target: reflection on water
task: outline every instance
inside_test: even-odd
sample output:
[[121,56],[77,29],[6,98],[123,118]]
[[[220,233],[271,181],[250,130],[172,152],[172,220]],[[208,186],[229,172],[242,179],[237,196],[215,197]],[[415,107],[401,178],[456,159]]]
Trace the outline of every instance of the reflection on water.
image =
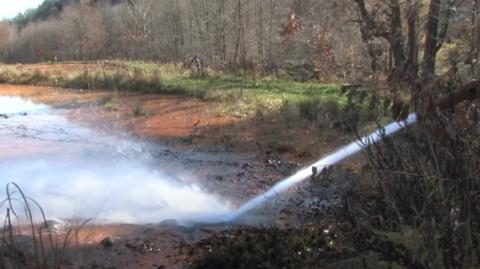
[[8,115],[9,114],[22,113],[36,111],[48,110],[48,106],[41,104],[35,104],[29,100],[26,100],[19,97],[0,96],[0,114],[4,114]]
[[197,186],[165,173],[159,167],[158,161],[151,157],[146,149],[154,146],[129,140],[96,133],[84,126],[69,122],[60,113],[44,105],[36,104],[18,97],[0,97],[0,162],[0,186],[4,186],[9,182],[14,181],[30,196],[43,206],[49,218],[70,218],[74,217],[91,218],[109,222],[137,223],[158,222],[168,219],[202,221],[215,216],[222,216],[230,211],[228,203],[214,196],[205,193]]

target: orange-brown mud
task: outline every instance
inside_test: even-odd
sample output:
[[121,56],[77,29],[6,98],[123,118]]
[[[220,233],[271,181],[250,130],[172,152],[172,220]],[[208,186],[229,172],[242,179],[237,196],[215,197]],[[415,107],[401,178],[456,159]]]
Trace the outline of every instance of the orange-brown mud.
[[[188,268],[201,251],[192,246],[198,242],[228,229],[236,229],[220,226],[211,226],[179,227],[172,223],[164,223],[157,225],[128,225],[124,224],[112,225],[86,225],[77,230],[65,230],[57,231],[50,235],[44,234],[42,240],[46,253],[52,250],[52,244],[60,250],[59,254],[63,256],[63,268],[83,268],[87,269],[108,268],[124,269],[163,268]],[[26,226],[22,236],[16,236],[15,243],[17,248],[22,254],[25,268],[30,268],[34,263],[36,252],[31,240],[31,234]],[[65,252],[61,251],[66,238],[69,242]],[[41,246],[37,241],[37,247]]]
[[[70,110],[70,118],[74,121],[86,122],[95,128],[106,130],[113,128],[118,131],[123,131],[142,138],[161,140],[192,136],[200,129],[206,129],[231,123],[238,119],[228,116],[216,116],[210,113],[211,104],[190,98],[178,96],[153,94],[119,93],[60,89],[48,87],[0,85],[0,94],[24,97],[33,101],[47,104],[57,108],[66,108]],[[133,114],[136,105],[142,110],[138,116]]]
[[345,138],[341,139],[331,130],[316,130],[312,128],[289,128],[276,122],[257,121],[251,118],[247,119],[228,115],[218,115],[218,104],[188,97],[162,94],[118,93],[103,91],[74,90],[62,89],[48,87],[8,85],[0,85],[0,94],[21,96],[37,102],[45,103],[57,108],[69,108],[69,118],[74,121],[80,121],[88,124],[95,129],[108,132],[112,130],[119,131],[144,139],[153,141],[172,142],[177,146],[185,146],[208,149],[222,147],[232,152],[254,154],[259,156],[285,160],[296,163],[308,163],[348,142]]
[[[272,123],[262,123],[226,115],[215,115],[216,104],[186,97],[169,95],[70,90],[45,87],[0,85],[0,95],[19,96],[65,110],[68,118],[72,121],[84,123],[100,132],[119,132],[150,141],[166,143],[177,149],[190,148],[198,148],[220,154],[225,152],[251,155],[257,161],[250,163],[230,163],[241,170],[234,175],[219,175],[205,184],[213,189],[231,189],[232,185],[241,186],[243,194],[239,196],[235,187],[232,191],[219,191],[224,195],[236,195],[244,198],[260,193],[281,177],[287,175],[297,168],[293,163],[307,163],[334,149],[345,141],[335,141],[333,136],[326,136],[319,146],[319,140],[311,130],[285,129]],[[76,241],[71,247],[71,251],[67,259],[70,268],[185,268],[196,255],[195,249],[188,246],[228,227],[220,226],[183,228],[168,224],[147,226],[129,225],[115,225],[89,226],[82,228]],[[295,219],[290,209],[272,209],[277,219],[276,224],[287,226],[294,225],[303,219]],[[280,138],[283,142],[296,143],[297,147],[304,150],[277,149],[275,144]],[[100,242],[109,236],[113,241],[112,247],[105,247]],[[358,167],[358,161],[351,162],[351,167]],[[295,202],[294,195],[285,202]],[[315,203],[318,199],[307,202]]]

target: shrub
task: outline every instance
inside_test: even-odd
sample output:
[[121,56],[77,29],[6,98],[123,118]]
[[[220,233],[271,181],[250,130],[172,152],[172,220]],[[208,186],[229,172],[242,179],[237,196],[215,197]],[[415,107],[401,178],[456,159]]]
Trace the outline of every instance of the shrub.
[[205,240],[199,244],[202,249],[202,254],[198,262],[191,266],[192,269],[206,269],[229,268],[235,269],[248,268],[318,268],[319,264],[323,264],[324,268],[328,268],[330,263],[349,256],[349,251],[336,245],[338,235],[332,230],[328,228],[316,227],[304,227],[306,228],[281,230],[276,228],[252,228],[235,231],[225,232],[212,239]]
[[119,109],[119,105],[117,101],[118,100],[109,99],[111,100],[109,100],[104,104],[104,108],[109,111],[117,111]]
[[358,190],[369,195],[346,197],[346,215],[355,233],[355,244],[358,250],[369,250],[381,254],[381,258],[400,268],[475,268],[479,266],[480,250],[480,189],[480,180],[478,170],[480,166],[480,135],[478,123],[478,108],[474,105],[467,105],[452,112],[441,112],[431,111],[422,118],[417,128],[410,129],[403,137],[384,138],[380,144],[369,146],[366,151],[369,167],[367,176],[374,181],[368,186],[369,190],[362,189]]
[[140,102],[135,102],[135,103],[132,110],[132,114],[134,117],[138,117],[145,116],[147,114],[143,107],[142,106]]

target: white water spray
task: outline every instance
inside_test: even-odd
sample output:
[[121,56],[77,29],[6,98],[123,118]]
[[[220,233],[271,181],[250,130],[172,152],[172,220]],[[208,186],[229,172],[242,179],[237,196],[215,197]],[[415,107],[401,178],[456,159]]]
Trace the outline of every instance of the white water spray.
[[[182,225],[184,219],[193,219],[196,223],[204,221],[204,215],[213,217],[213,213],[223,216],[230,214],[231,208],[228,202],[206,192],[196,183],[196,179],[180,163],[178,168],[167,168],[170,162],[165,159],[157,159],[152,153],[163,149],[162,145],[153,145],[125,137],[113,136],[96,132],[86,126],[68,121],[62,111],[18,97],[0,96],[0,199],[4,199],[3,187],[12,181],[19,185],[25,193],[34,199],[44,208],[48,219],[64,220],[93,218],[100,223],[157,223],[167,220],[176,220]],[[39,212],[35,210],[34,215],[39,218]],[[0,222],[5,220],[0,213]],[[216,221],[210,217],[209,222]],[[17,205],[23,209],[23,204]]]
[[36,104],[29,100],[26,100],[20,97],[16,96],[12,97],[6,96],[0,96],[0,114],[6,115],[10,114],[23,113],[29,113],[33,111],[37,112],[38,111],[47,110],[48,106],[41,104]]
[[[139,223],[175,219],[186,225],[198,223],[227,223],[235,220],[288,189],[310,178],[313,166],[319,171],[334,165],[361,151],[366,144],[379,142],[383,135],[390,136],[405,127],[416,122],[416,115],[412,114],[405,121],[392,123],[346,146],[279,182],[266,192],[255,197],[235,210],[231,210],[229,205],[201,191],[181,183],[173,184],[173,180],[167,175],[148,167],[140,156],[146,155],[139,152],[134,152],[135,159],[129,158],[130,154],[104,154],[117,147],[123,141],[106,136],[100,136],[88,129],[68,122],[62,117],[52,114],[49,107],[16,97],[0,97],[0,114],[7,117],[0,125],[0,177],[6,179],[10,178],[15,179],[39,200],[56,217],[70,216],[81,202],[85,217],[90,217],[93,211],[102,211],[102,216],[111,221]],[[36,147],[42,158],[35,158],[30,150],[24,151],[25,147],[32,149]],[[28,119],[18,115],[26,113],[30,114]],[[143,180],[142,184],[135,184],[139,179]],[[6,152],[7,156],[2,157],[2,152]],[[58,158],[46,158],[45,155]],[[127,146],[127,151],[133,147]],[[100,202],[102,208],[98,208]]]
[[389,136],[399,131],[405,127],[416,122],[417,119],[416,114],[412,114],[404,121],[391,123],[384,127],[383,130],[378,130],[348,145],[325,157],[313,164],[301,170],[295,174],[281,181],[264,193],[259,195],[248,201],[224,219],[228,222],[234,221],[241,216],[265,203],[267,201],[290,188],[306,180],[312,176],[312,168],[315,167],[319,171],[334,165],[359,152],[364,148],[364,145],[375,143],[382,139],[383,136]]

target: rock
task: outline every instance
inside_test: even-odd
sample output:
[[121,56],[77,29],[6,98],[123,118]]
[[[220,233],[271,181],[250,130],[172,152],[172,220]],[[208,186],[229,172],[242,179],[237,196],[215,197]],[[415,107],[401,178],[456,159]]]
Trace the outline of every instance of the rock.
[[108,249],[112,247],[113,247],[114,243],[112,239],[113,238],[107,237],[102,240],[101,240],[100,244],[105,248]]
[[174,227],[178,226],[178,221],[173,219],[166,219],[168,220],[164,220],[160,222],[160,225],[163,226],[170,227]]
[[4,114],[0,114],[0,118],[8,119],[10,117],[8,115]]
[[56,234],[60,233],[65,225],[65,224],[63,221],[56,219],[45,220],[46,229],[47,227],[48,232],[52,233],[56,233]]
[[137,251],[138,248],[139,247],[129,242],[127,242],[125,246],[130,249],[134,251]]

